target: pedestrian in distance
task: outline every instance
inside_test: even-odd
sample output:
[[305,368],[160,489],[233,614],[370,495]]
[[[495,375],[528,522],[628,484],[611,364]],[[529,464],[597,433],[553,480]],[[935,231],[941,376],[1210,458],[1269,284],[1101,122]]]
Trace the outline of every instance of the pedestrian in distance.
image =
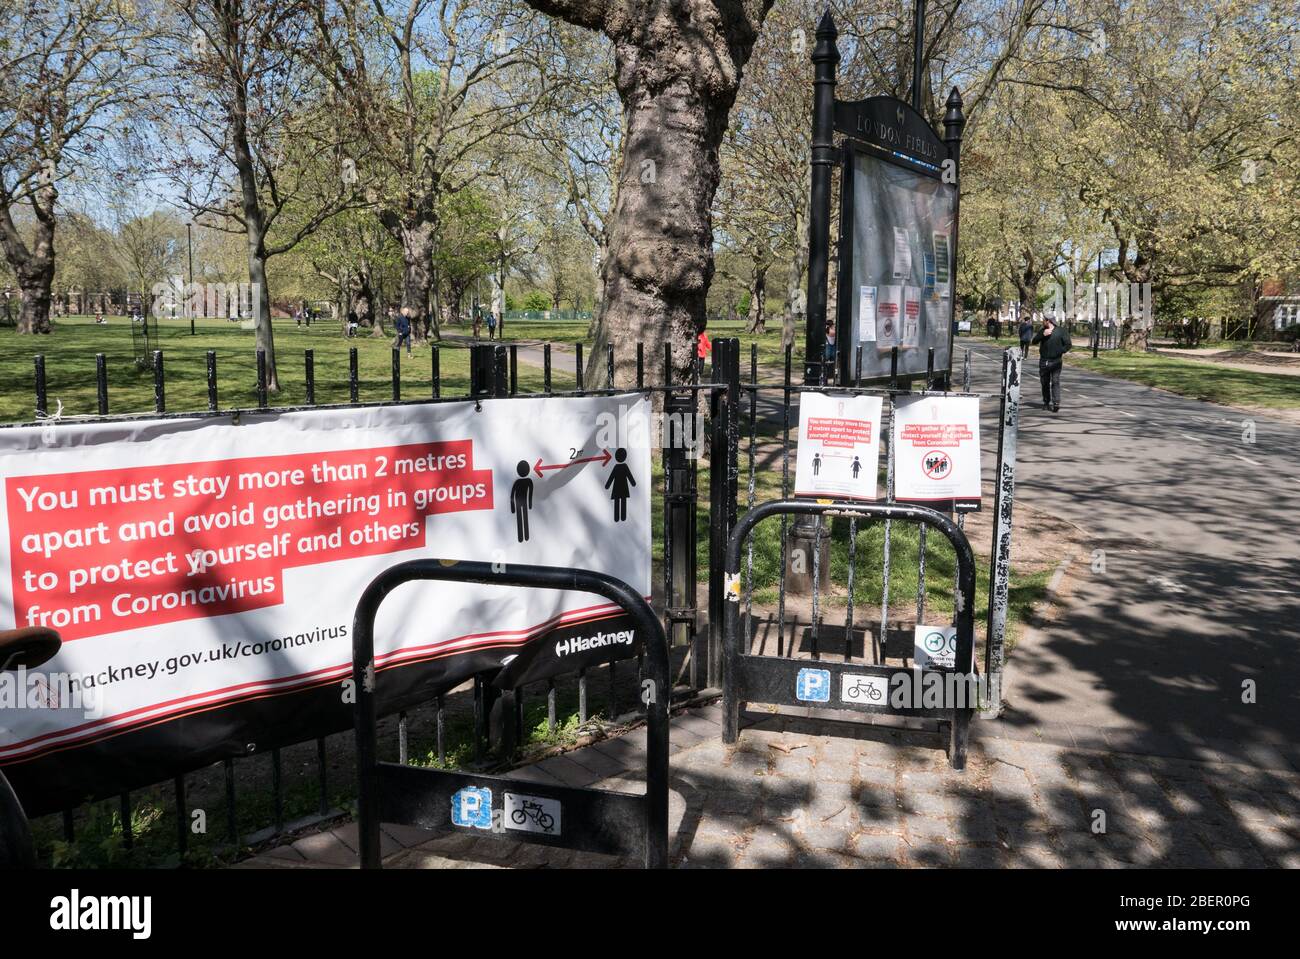
[[1060,401],[1060,381],[1064,354],[1073,348],[1069,332],[1063,327],[1056,325],[1053,317],[1049,316],[1045,319],[1043,327],[1032,339],[1032,344],[1038,344],[1040,352],[1039,369],[1044,410],[1049,408],[1054,412],[1059,411]]
[[495,339],[495,335],[497,324],[495,315],[490,310],[487,315],[487,323],[489,336],[489,340]]
[[1021,347],[1021,353],[1022,359],[1027,358],[1034,333],[1034,326],[1032,320],[1027,316],[1023,316],[1019,326],[1019,335]]
[[825,363],[828,368],[826,377],[829,381],[831,373],[834,369],[836,354],[836,334],[834,322],[827,322],[826,327],[824,357]]
[[398,350],[405,343],[408,358],[412,355],[411,337],[411,309],[404,306],[396,318],[395,325],[397,336],[394,346]]

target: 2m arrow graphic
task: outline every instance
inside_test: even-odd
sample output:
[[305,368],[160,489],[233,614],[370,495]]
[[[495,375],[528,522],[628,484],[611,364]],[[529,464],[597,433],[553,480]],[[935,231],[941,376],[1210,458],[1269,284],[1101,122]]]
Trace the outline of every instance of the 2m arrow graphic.
[[573,466],[593,462],[600,462],[603,466],[607,466],[613,455],[607,450],[603,450],[601,454],[595,456],[575,459],[561,464],[554,464],[544,465],[540,456],[533,467],[539,478],[544,478],[544,471],[561,470]]

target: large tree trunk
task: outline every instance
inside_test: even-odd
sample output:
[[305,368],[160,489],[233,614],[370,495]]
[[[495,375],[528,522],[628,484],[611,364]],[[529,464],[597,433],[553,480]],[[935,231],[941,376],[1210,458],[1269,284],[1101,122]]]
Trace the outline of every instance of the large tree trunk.
[[782,341],[783,349],[793,346],[799,326],[806,324],[806,298],[804,276],[807,266],[809,251],[809,226],[808,205],[801,207],[795,223],[796,244],[789,266],[786,285],[786,306],[783,318]]
[[54,272],[53,258],[42,264],[25,266],[17,270],[18,282],[22,295],[16,332],[23,333],[38,333],[47,334],[51,332],[50,312],[51,306],[51,288]]
[[[649,369],[658,370],[667,343],[676,377],[686,377],[692,369],[697,331],[705,320],[706,295],[714,273],[711,208],[720,174],[718,149],[742,74],[772,0],[745,0],[721,5],[707,0],[655,0],[638,4],[593,0],[527,0],[535,8],[585,27],[602,30],[614,43],[616,66],[615,85],[623,105],[625,134],[615,204],[610,219],[601,326],[605,341],[617,344],[618,382],[630,384],[635,371],[635,343],[644,342]],[[591,375],[605,364],[593,361]]]
[[[609,261],[605,273],[603,322],[608,338],[617,343],[644,342],[647,356],[662,357],[665,343],[670,343],[675,375],[685,377],[691,372],[697,327],[704,321],[706,295],[714,273],[711,208],[720,173],[717,152],[734,92],[721,104],[706,97],[692,77],[677,76],[660,89],[652,89],[639,78],[646,66],[635,64],[640,51],[620,45],[619,89],[627,115],[627,135],[618,204],[613,213]],[[652,72],[687,68],[670,62]],[[619,366],[627,365],[630,351],[624,349]]]
[[243,117],[247,116],[246,92],[241,88],[236,91],[237,110],[234,115],[231,130],[234,161],[240,183],[242,208],[248,249],[248,265],[255,325],[255,348],[265,354],[267,385],[268,392],[274,394],[279,392],[278,374],[275,359],[273,329],[271,324],[270,301],[266,275],[266,248],[265,244],[266,222],[259,194],[252,153]]
[[437,223],[432,220],[403,222],[400,233],[400,239],[403,251],[403,269],[401,307],[412,310],[412,331],[422,339],[428,339],[431,331],[435,326],[430,316],[429,304],[433,278],[432,256]]
[[372,335],[382,335],[382,324],[381,317],[374,304],[374,294],[368,269],[362,268],[356,270],[352,275],[349,292],[348,308],[356,314],[360,326],[372,326]]
[[263,240],[260,231],[254,231],[250,226],[248,237],[249,247],[249,270],[252,313],[255,319],[255,344],[257,350],[265,353],[267,384],[268,392],[274,394],[280,391],[276,364],[273,332],[271,324],[270,301],[266,275],[266,259]]
[[13,271],[22,294],[17,327],[19,333],[50,333],[51,293],[55,270],[55,222],[53,211],[56,194],[52,185],[41,187],[34,206],[35,218],[31,247],[24,241],[12,220],[8,206],[0,207],[0,246]]

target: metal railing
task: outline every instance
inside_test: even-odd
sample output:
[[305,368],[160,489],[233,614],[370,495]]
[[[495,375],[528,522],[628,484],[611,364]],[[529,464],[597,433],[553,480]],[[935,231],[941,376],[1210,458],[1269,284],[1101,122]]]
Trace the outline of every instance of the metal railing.
[[[645,599],[625,583],[603,573],[577,569],[450,560],[424,559],[398,564],[381,573],[367,587],[357,605],[353,627],[353,680],[356,692],[354,711],[359,791],[360,862],[364,868],[380,867],[380,826],[383,821],[446,831],[457,825],[480,834],[616,855],[642,850],[646,869],[667,866],[668,694],[670,689],[668,649],[663,628]],[[546,785],[522,780],[381,762],[378,758],[376,688],[383,671],[376,672],[373,629],[380,603],[398,586],[413,581],[444,581],[596,593],[616,603],[631,617],[644,651],[644,678],[639,683],[647,718],[646,791],[640,797],[604,790]],[[486,814],[482,824],[455,823],[448,811],[467,790],[474,791],[474,812]],[[509,809],[511,790],[536,810],[538,829],[528,826],[525,805]],[[516,820],[501,822],[507,812]]]

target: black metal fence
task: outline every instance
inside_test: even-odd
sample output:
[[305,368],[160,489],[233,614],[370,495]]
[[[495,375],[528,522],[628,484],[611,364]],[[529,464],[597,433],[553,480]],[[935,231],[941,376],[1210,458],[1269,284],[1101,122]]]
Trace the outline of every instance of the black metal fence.
[[[761,366],[757,343],[743,356],[739,339],[715,340],[711,366],[700,362],[686,381],[674,376],[670,350],[663,351],[660,383],[649,384],[649,358],[642,344],[636,344],[633,387],[656,397],[663,483],[659,491],[662,586],[656,602],[673,652],[673,698],[719,694],[722,681],[726,548],[740,511],[754,509],[761,500],[791,497],[791,426],[803,391],[828,389],[853,394],[875,394],[885,398],[884,436],[891,437],[893,398],[918,392],[944,396],[956,376],[970,396],[970,350],[958,372],[935,374],[931,355],[928,374],[917,384],[898,380],[866,388],[804,386],[793,381],[793,351],[786,347],[777,370]],[[874,632],[887,659],[893,648],[889,641],[902,620],[896,602],[899,556],[917,569],[915,623],[924,620],[927,600],[927,563],[934,559],[924,536],[902,551],[889,516],[877,522],[849,516],[842,528],[796,529],[782,513],[776,540],[749,538],[743,567],[745,636],[762,615],[776,639],[778,655],[795,656],[799,629],[806,629],[814,639],[828,627],[827,601],[833,573],[848,585],[834,598],[844,603],[843,639]],[[332,802],[326,736],[302,744],[283,743],[220,763],[225,795],[225,839],[230,847],[257,844],[343,813]],[[440,361],[448,346],[433,345],[430,352],[431,393],[418,399],[403,395],[400,352],[393,349],[389,400],[362,403],[357,349],[349,350],[347,406],[410,405],[414,409],[449,401],[507,402],[511,397],[605,395],[615,393],[615,349],[604,352],[605,389],[587,390],[582,342],[560,354],[548,343],[526,357],[530,364],[540,361],[544,382],[540,394],[519,392],[520,347],[516,344],[469,345],[469,389],[464,393],[445,390]],[[410,727],[415,718],[434,727],[432,755],[440,766],[463,754],[475,763],[508,762],[524,737],[525,706],[546,699],[546,731],[555,734],[562,721],[557,679],[512,692],[494,727],[490,718],[500,691],[478,676],[467,691],[436,697],[429,717],[399,714],[394,725],[398,763],[411,762]],[[993,696],[984,707],[998,709],[1010,569],[1010,530],[1020,366],[1010,351],[1004,355],[1001,394],[981,394],[1000,403],[985,661]],[[238,409],[221,409],[216,352],[206,352],[206,411],[169,411],[165,356],[159,349],[152,353],[153,411],[145,417],[238,416]],[[265,828],[244,831],[239,826],[238,770],[269,754],[271,803]],[[312,751],[318,802],[312,814],[290,823],[286,812],[284,750]],[[644,714],[644,704],[632,696],[620,703],[620,665],[612,660],[604,670],[606,711],[611,718]],[[812,535],[812,581],[795,597],[787,574],[792,540]],[[176,849],[183,857],[190,839],[186,781],[200,770],[185,770],[169,784],[176,818]],[[878,627],[864,628],[858,603],[864,563],[880,573]],[[449,698],[457,694],[473,702],[469,749],[451,741]],[[39,421],[58,428],[59,415],[51,416],[44,355],[34,359],[34,403]],[[96,415],[80,420],[123,419],[111,416],[108,366],[101,354],[96,361]],[[586,670],[571,678],[579,724],[590,720],[593,694]],[[132,794],[116,796],[123,847],[132,848]],[[302,357],[307,409],[318,405],[313,350]],[[256,409],[270,410],[265,356],[257,355]],[[697,590],[701,560],[707,565],[707,617],[700,629]],[[893,444],[888,445],[884,503],[893,504]],[[75,839],[76,814],[71,809],[62,814],[64,840]],[[881,532],[879,545],[869,547],[859,536],[874,524]],[[701,473],[707,458],[707,514],[700,512]],[[844,547],[830,567],[821,563],[833,540]],[[86,801],[98,803],[113,797],[93,794]],[[264,805],[262,794],[244,801]],[[852,369],[861,370],[860,347]],[[699,548],[703,531],[708,552]]]
[[[662,453],[662,604],[665,626],[673,639],[682,682],[670,685],[670,694],[688,698],[702,687],[696,631],[698,618],[695,589],[699,495],[697,483],[700,424],[696,421],[697,395],[717,397],[724,389],[701,379],[702,365],[687,382],[676,382],[669,349],[664,352],[661,385],[648,385],[645,348],[636,344],[635,389],[662,395],[668,439]],[[462,347],[431,346],[431,394],[418,399],[403,396],[400,350],[392,349],[390,400],[362,402],[357,348],[349,348],[346,408],[398,404],[419,406],[456,401],[498,402],[517,397],[605,395],[620,392],[614,388],[615,352],[611,346],[605,355],[606,389],[586,390],[583,343],[572,346],[572,370],[558,370],[551,343],[542,346],[542,393],[519,392],[519,346],[491,343],[470,345],[469,392],[458,394],[446,391],[441,371],[443,351]],[[313,741],[317,802],[315,812],[290,822],[286,812],[284,752],[311,744],[286,743],[223,761],[226,848],[262,843],[344,813],[332,803],[326,735]],[[482,675],[471,682],[472,730],[467,751],[451,741],[448,695],[436,697],[431,707],[435,741],[432,752],[441,766],[453,755],[467,753],[475,766],[509,761],[524,738],[525,707],[540,696],[546,699],[546,730],[553,736],[564,721],[558,692],[566,685],[559,677],[510,692],[501,721],[493,724],[490,717],[501,693]],[[96,354],[96,414],[86,417],[51,415],[46,356],[38,353],[33,360],[33,399],[38,422],[57,429],[62,422],[99,422],[136,418],[110,414],[110,381],[105,354]],[[153,411],[138,416],[171,418],[239,416],[239,409],[222,408],[216,351],[206,351],[206,411],[172,411],[168,406],[166,357],[161,349],[152,351]],[[240,831],[238,783],[240,768],[268,753],[271,797],[268,825],[250,832]],[[644,704],[631,692],[620,693],[620,664],[611,658],[600,693],[607,720],[644,712]],[[169,784],[176,823],[176,853],[185,857],[191,838],[187,780],[201,768],[183,771]],[[577,724],[588,724],[597,695],[587,670],[579,670],[574,677]],[[117,817],[123,849],[132,850],[137,839],[132,830],[134,802],[131,792],[117,795]],[[305,407],[271,407],[265,353],[257,351],[256,410],[282,412]],[[410,728],[414,715],[398,714],[395,733],[399,763],[411,762]],[[78,811],[112,797],[92,794],[82,807],[61,813],[63,841],[76,841]],[[302,358],[307,409],[317,407],[314,350],[307,349]],[[711,503],[720,501],[720,489],[711,491]],[[639,677],[643,664],[639,657],[634,666]]]

